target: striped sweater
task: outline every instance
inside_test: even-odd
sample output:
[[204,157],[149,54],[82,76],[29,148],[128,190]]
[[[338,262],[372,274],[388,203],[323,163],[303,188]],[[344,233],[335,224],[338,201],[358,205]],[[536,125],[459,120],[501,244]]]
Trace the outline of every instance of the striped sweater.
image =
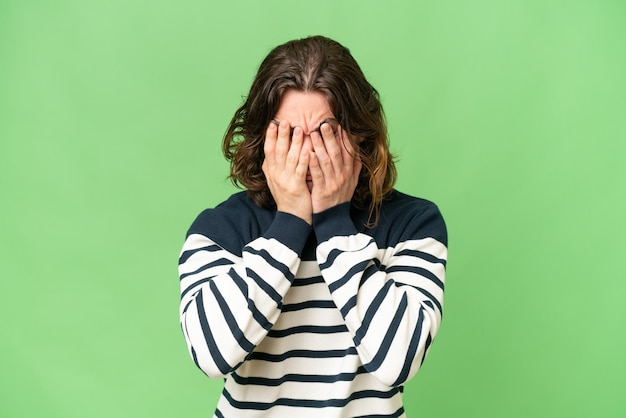
[[203,211],[189,229],[179,261],[181,291],[180,316],[183,333],[193,362],[209,377],[225,377],[224,387],[214,417],[403,417],[402,385],[417,372],[441,323],[447,244],[447,232],[442,216],[433,203],[393,191],[383,203],[378,224],[375,228],[365,228],[368,213],[345,203],[314,215],[312,227],[295,215],[259,208],[241,191],[215,208]]

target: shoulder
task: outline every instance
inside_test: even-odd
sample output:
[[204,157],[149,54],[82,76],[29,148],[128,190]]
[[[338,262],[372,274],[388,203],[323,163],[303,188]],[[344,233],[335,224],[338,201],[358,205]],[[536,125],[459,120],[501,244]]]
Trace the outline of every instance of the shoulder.
[[232,195],[225,201],[215,207],[204,210],[195,218],[186,235],[199,234],[209,238],[230,252],[238,254],[244,246],[261,235],[270,225],[275,215],[275,211],[263,209],[252,202],[244,191]]
[[447,228],[442,214],[436,204],[428,200],[411,196],[394,190],[383,200],[378,224],[376,228],[376,234],[385,236],[388,244],[393,244],[411,239],[433,238],[447,246]]

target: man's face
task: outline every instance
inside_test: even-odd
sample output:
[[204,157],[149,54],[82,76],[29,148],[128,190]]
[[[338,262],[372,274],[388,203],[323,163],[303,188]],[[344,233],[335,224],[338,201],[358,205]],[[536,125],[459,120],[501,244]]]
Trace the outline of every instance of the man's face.
[[[317,92],[305,92],[294,90],[289,90],[283,95],[280,106],[273,119],[272,123],[277,123],[283,121],[287,121],[292,129],[292,135],[294,127],[300,127],[304,135],[303,149],[313,152],[313,148],[311,140],[311,133],[317,130],[318,132],[322,123],[329,123],[337,133],[338,125],[329,103],[324,94]],[[313,188],[310,173],[307,172],[306,180],[309,191]]]

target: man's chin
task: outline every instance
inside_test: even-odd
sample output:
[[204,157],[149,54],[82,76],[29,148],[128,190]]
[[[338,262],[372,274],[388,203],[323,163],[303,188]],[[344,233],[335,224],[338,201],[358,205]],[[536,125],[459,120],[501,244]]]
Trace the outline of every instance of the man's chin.
[[313,184],[314,183],[310,180],[307,180],[306,182],[308,190],[310,191],[308,192],[312,192]]

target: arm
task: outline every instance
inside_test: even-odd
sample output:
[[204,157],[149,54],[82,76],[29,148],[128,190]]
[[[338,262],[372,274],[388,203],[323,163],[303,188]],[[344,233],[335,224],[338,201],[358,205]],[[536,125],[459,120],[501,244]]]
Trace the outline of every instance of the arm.
[[[235,370],[266,335],[280,313],[283,298],[291,284],[300,262],[300,255],[311,227],[304,221],[292,215],[278,212],[273,222],[265,234],[244,246],[239,256],[227,250],[205,235],[198,233],[190,233],[180,254],[179,269],[181,290],[180,313],[181,325],[190,354],[198,367],[210,377],[221,377]],[[229,230],[220,225],[219,218],[214,211],[202,215],[211,217],[216,230]],[[230,230],[231,235],[237,231]]]
[[324,279],[328,285],[333,299],[344,319],[365,369],[385,384],[391,386],[401,385],[412,377],[420,367],[441,323],[445,269],[447,254],[445,225],[437,208],[432,204],[411,216],[400,239],[391,248],[379,248],[372,237],[357,232],[349,216],[349,204],[341,204],[313,216],[313,225],[318,240],[317,257]]
[[[293,138],[289,137],[290,125],[284,121],[278,127],[269,123],[264,144],[265,157],[262,168],[278,210],[272,223],[264,235],[245,244],[238,244],[247,239],[236,236],[238,228],[233,228],[215,211],[203,214],[206,233],[189,233],[180,258],[181,297],[180,312],[181,324],[191,356],[198,367],[211,377],[222,376],[236,369],[267,333],[279,316],[284,296],[291,285],[299,265],[301,253],[311,229],[311,198],[305,182],[309,153],[303,146],[303,135],[300,128],[296,129]],[[228,246],[222,246],[206,235],[219,238],[221,242],[229,242]],[[229,216],[241,219],[241,215],[228,210]],[[242,225],[244,231],[250,226]]]

